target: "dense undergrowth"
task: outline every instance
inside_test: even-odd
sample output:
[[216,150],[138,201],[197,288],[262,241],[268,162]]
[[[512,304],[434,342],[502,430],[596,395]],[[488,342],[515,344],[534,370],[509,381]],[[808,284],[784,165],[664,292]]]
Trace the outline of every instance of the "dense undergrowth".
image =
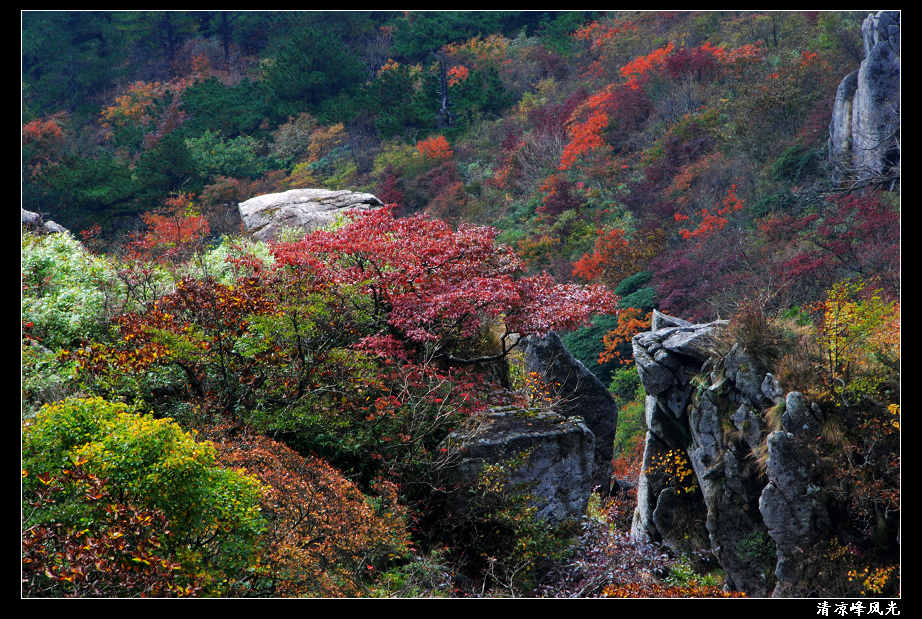
[[[900,230],[898,181],[859,187],[832,175],[826,159],[827,129],[836,86],[861,60],[860,12],[486,13],[23,13],[23,204],[80,233],[22,237],[23,564],[25,595],[431,596],[512,595],[648,597],[722,595],[720,574],[689,573],[713,565],[629,542],[631,490],[595,507],[591,519],[554,530],[535,522],[523,493],[483,482],[480,500],[465,517],[452,520],[444,475],[458,456],[443,449],[442,439],[480,409],[528,397],[503,364],[516,334],[561,330],[568,348],[607,384],[620,405],[613,477],[629,481],[639,474],[644,426],[643,391],[631,362],[630,337],[648,327],[652,308],[695,321],[734,316],[733,336],[761,354],[786,390],[801,390],[827,413],[815,450],[835,502],[839,536],[815,552],[841,566],[825,574],[830,595],[878,594],[898,587],[890,533],[899,514],[899,362]],[[272,246],[240,238],[236,203],[255,195],[301,187],[371,191],[393,208],[307,236],[289,235]]]

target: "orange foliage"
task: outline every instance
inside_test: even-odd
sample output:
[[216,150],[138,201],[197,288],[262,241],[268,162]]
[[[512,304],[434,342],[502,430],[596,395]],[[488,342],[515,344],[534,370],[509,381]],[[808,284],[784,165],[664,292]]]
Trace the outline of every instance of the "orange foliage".
[[[732,184],[716,212],[712,213],[707,209],[700,209],[701,220],[697,228],[693,230],[685,229],[680,229],[679,234],[684,240],[709,236],[712,232],[721,230],[728,222],[726,216],[739,211],[743,208],[743,201],[735,195],[736,185]],[[690,218],[678,212],[674,214],[675,221],[684,221]]]
[[635,235],[635,238],[628,240],[623,230],[615,228],[607,231],[600,230],[592,253],[585,254],[574,264],[573,275],[589,281],[599,281],[614,287],[624,278],[643,269],[647,262],[659,253],[664,241],[664,233],[659,229],[647,231],[644,235]]
[[53,116],[47,120],[37,119],[30,122],[23,126],[22,135],[23,144],[27,144],[35,142],[41,142],[51,140],[60,140],[63,136],[63,132]]
[[575,163],[578,157],[590,151],[606,146],[600,134],[608,125],[610,119],[606,113],[599,111],[591,114],[584,122],[571,124],[568,128],[571,140],[564,149],[559,167],[560,170],[567,170]]
[[442,160],[451,158],[454,154],[446,138],[442,135],[438,135],[427,139],[419,141],[416,146],[419,153],[427,159]]
[[655,583],[631,582],[624,584],[606,586],[603,590],[602,597],[628,598],[739,598],[747,597],[744,592],[726,592],[721,587],[709,585],[696,585],[682,586],[666,585]]
[[722,155],[719,151],[706,156],[695,162],[683,167],[675,177],[669,188],[666,190],[667,194],[674,196],[677,204],[686,204],[689,200],[689,196],[685,194],[701,173],[709,169],[714,163],[718,162],[722,159]]
[[382,74],[399,68],[400,64],[391,58],[388,58],[384,65],[381,66],[377,72],[377,76],[380,77]]
[[587,40],[591,42],[591,49],[595,50],[603,46],[620,33],[637,29],[633,24],[605,24],[595,21],[579,28],[571,35],[578,40]]
[[24,161],[33,177],[38,175],[45,165],[53,163],[58,159],[63,142],[64,134],[59,122],[64,118],[64,113],[58,113],[43,119],[37,119],[25,124],[22,130],[22,146],[29,146],[28,153],[25,148],[23,152]]
[[598,363],[603,364],[617,359],[621,365],[629,365],[634,359],[622,359],[618,349],[622,344],[630,342],[634,335],[650,329],[651,325],[652,311],[644,315],[640,309],[634,308],[627,308],[619,313],[617,327],[604,335],[603,340],[604,349],[599,355]]
[[129,86],[126,93],[117,97],[114,104],[103,109],[101,113],[105,126],[119,126],[134,122],[138,122],[145,125],[151,122],[150,112],[155,101],[169,92],[177,94],[183,90],[188,85],[184,79],[179,81],[167,83],[137,81]]
[[313,162],[322,158],[334,149],[345,142],[346,132],[343,123],[337,123],[326,127],[320,127],[313,131],[310,137],[310,142],[308,148],[309,161]]
[[463,65],[455,65],[449,69],[447,73],[449,86],[453,86],[466,80],[469,75],[469,69]]
[[149,212],[142,213],[141,217],[147,227],[147,231],[131,242],[130,252],[133,257],[155,259],[160,261],[179,258],[210,233],[210,228],[207,218],[192,211],[191,206],[193,195],[181,192],[168,198],[165,202],[165,213]]
[[640,87],[638,79],[654,69],[659,69],[663,67],[669,54],[675,49],[674,45],[671,41],[667,46],[658,49],[645,56],[639,56],[620,69],[620,73],[626,78],[633,89],[637,89]]
[[376,512],[357,486],[328,464],[316,457],[303,457],[288,447],[263,436],[247,434],[241,437],[216,443],[219,457],[225,466],[242,468],[262,481],[268,488],[263,501],[263,513],[270,521],[265,562],[260,567],[261,575],[271,582],[272,594],[281,596],[358,597],[377,571],[391,559],[406,551],[409,543],[403,521],[404,513],[396,503],[394,486],[379,479],[375,486],[382,494],[383,506]]
[[507,52],[509,45],[509,40],[500,34],[491,34],[483,39],[478,35],[462,43],[450,43],[443,46],[442,50],[448,55],[465,57],[473,61],[475,68],[484,64],[494,64],[509,58]]

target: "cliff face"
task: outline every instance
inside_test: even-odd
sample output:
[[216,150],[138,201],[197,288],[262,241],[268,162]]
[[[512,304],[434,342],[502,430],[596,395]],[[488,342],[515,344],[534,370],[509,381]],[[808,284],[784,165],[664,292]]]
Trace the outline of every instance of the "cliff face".
[[837,169],[838,179],[859,181],[880,177],[899,177],[900,155],[900,13],[896,11],[881,12],[867,16],[862,26],[862,33],[865,57],[858,70],[845,77],[837,90],[830,127],[829,154],[831,162]]
[[[693,324],[655,312],[651,331],[636,335],[632,342],[638,371],[647,393],[646,410],[647,431],[642,473],[638,481],[638,500],[631,534],[636,541],[660,541],[681,554],[712,554],[726,571],[729,585],[754,597],[803,595],[803,586],[810,587],[808,567],[802,563],[798,549],[825,535],[827,519],[821,491],[810,483],[811,464],[800,438],[817,434],[810,407],[798,392],[785,394],[773,376],[765,371],[759,360],[738,345],[715,357],[715,332],[726,323]],[[781,430],[768,432],[765,420],[769,409],[784,410]],[[764,445],[767,449],[767,465],[764,471],[757,466],[757,455]]]

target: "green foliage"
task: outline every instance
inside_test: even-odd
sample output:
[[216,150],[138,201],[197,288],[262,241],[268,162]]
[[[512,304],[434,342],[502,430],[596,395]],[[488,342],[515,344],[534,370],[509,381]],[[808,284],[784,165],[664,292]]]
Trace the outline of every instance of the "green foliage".
[[581,362],[604,384],[608,383],[619,366],[616,360],[599,365],[599,355],[604,349],[602,337],[618,325],[618,318],[614,316],[598,316],[593,319],[591,326],[581,328],[568,333],[561,334],[561,339],[568,351]]
[[648,287],[644,287],[638,289],[631,293],[622,297],[619,303],[619,308],[637,308],[645,312],[652,310],[657,305],[657,295],[655,289]]
[[364,87],[362,95],[363,111],[373,117],[375,129],[383,140],[387,140],[398,137],[424,135],[435,131],[438,127],[437,114],[439,107],[437,91],[431,90],[435,86],[431,69],[423,76],[421,67],[402,64],[395,67],[381,70],[377,76]]
[[752,217],[759,218],[776,213],[781,213],[793,209],[797,203],[796,197],[787,188],[773,193],[767,193],[760,196],[751,207]]
[[561,11],[554,13],[551,17],[544,20],[539,31],[539,37],[542,43],[549,49],[559,54],[568,55],[571,51],[573,43],[572,33],[590,18],[586,11]]
[[239,238],[224,236],[215,244],[207,248],[184,265],[179,271],[179,275],[193,277],[197,279],[212,278],[221,284],[230,286],[241,276],[241,267],[233,262],[244,258],[256,260],[265,267],[270,267],[274,263],[274,259],[267,244],[261,241],[257,241],[247,238]]
[[213,77],[195,83],[184,90],[182,101],[184,111],[189,115],[181,130],[188,136],[198,136],[209,130],[218,133],[231,139],[242,135],[260,137],[261,127],[265,119],[272,111],[269,104],[271,93],[262,83],[245,79],[232,86],[226,86]]
[[179,131],[174,131],[162,139],[151,149],[142,153],[132,175],[137,187],[137,197],[142,203],[146,202],[150,205],[159,204],[165,196],[181,191],[198,191],[203,183],[203,178],[199,171],[197,163]]
[[738,540],[736,549],[739,554],[748,561],[767,566],[774,566],[777,558],[775,544],[766,531],[754,531]]
[[104,338],[108,330],[107,322],[115,300],[114,291],[106,288],[115,280],[115,267],[109,259],[91,254],[73,237],[65,233],[36,236],[27,233],[22,236],[21,268],[23,288],[21,310],[23,323],[32,323],[28,332],[44,346],[55,350],[74,345],[86,338]]
[[57,352],[47,349],[33,339],[24,338],[21,350],[21,374],[22,414],[23,418],[34,416],[42,405],[59,400],[76,392],[79,386],[76,364],[71,360],[62,360]]
[[336,35],[328,31],[311,29],[295,33],[284,41],[274,55],[264,74],[265,83],[274,98],[276,113],[284,117],[317,107],[325,99],[333,97],[344,91],[356,90],[366,77],[363,65]]
[[92,115],[94,99],[117,82],[122,73],[122,66],[128,37],[109,13],[88,11],[23,11],[22,16],[22,38],[24,97],[26,110],[31,109],[39,116],[65,108]]
[[454,570],[447,563],[446,549],[436,549],[427,554],[414,557],[409,563],[391,569],[381,574],[375,587],[372,592],[372,597],[395,598],[416,598],[451,597],[454,578]]
[[[628,295],[637,291],[652,278],[652,273],[648,271],[641,271],[630,276],[622,280],[615,289],[615,293],[622,297]],[[639,307],[635,306],[627,305],[627,307]]]
[[664,579],[667,584],[676,587],[690,588],[697,587],[719,587],[724,585],[724,580],[723,575],[717,572],[712,572],[705,574],[701,574],[696,571],[690,560],[686,557],[680,557],[674,564],[669,567],[669,573]]
[[618,368],[618,369],[612,372],[610,384],[608,388],[620,405],[623,405],[629,402],[643,399],[643,389],[637,369],[632,366]]
[[84,221],[94,220],[99,212],[111,214],[120,210],[130,209],[132,199],[138,186],[127,164],[110,154],[103,152],[92,156],[86,156],[90,153],[64,158],[59,165],[49,169],[41,178],[54,197],[51,202],[58,202],[66,211],[84,215]]
[[642,444],[647,428],[645,418],[644,394],[641,387],[636,394],[634,399],[623,403],[619,402],[618,420],[613,452],[613,456],[616,460],[620,457],[631,457],[638,444]]
[[[164,512],[175,535],[169,541],[169,553],[183,565],[182,577],[205,575],[209,592],[218,594],[230,591],[239,579],[245,578],[254,561],[259,537],[265,524],[258,509],[262,488],[253,478],[217,466],[215,448],[208,443],[199,443],[170,420],[161,420],[129,412],[124,405],[111,403],[98,398],[66,400],[46,407],[24,425],[22,460],[25,476],[23,480],[24,498],[36,492],[52,478],[78,463],[91,474],[108,480],[126,499]],[[49,523],[92,528],[98,515],[93,504],[79,494],[71,500],[52,505],[48,511],[39,508],[27,517],[25,526]]]
[[814,150],[802,145],[794,145],[785,150],[772,164],[770,168],[771,178],[776,181],[785,181],[791,183],[798,183],[805,177],[816,173],[819,162],[819,154]]
[[185,142],[198,171],[204,177],[213,177],[219,175],[230,177],[257,177],[266,171],[266,163],[260,152],[263,146],[254,138],[243,135],[227,140],[217,133],[207,130],[198,138],[187,138]]
[[451,522],[444,525],[441,534],[454,548],[463,549],[461,559],[463,568],[475,582],[481,582],[493,589],[495,594],[517,596],[531,594],[546,569],[569,555],[576,532],[575,524],[569,520],[554,526],[539,518],[528,485],[510,481],[510,476],[527,463],[530,454],[526,451],[517,454],[502,463],[484,466],[473,483],[466,488],[463,512],[453,511]]

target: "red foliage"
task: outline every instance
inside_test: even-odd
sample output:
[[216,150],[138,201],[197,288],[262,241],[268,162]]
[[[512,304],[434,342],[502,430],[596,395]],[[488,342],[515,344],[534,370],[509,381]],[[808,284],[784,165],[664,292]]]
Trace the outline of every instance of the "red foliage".
[[635,25],[631,23],[605,23],[598,21],[593,21],[577,29],[572,35],[576,39],[590,41],[592,51],[605,46],[609,42],[618,34],[636,29]]
[[636,90],[640,88],[639,78],[641,78],[650,72],[664,67],[668,56],[675,48],[674,44],[670,41],[665,47],[657,49],[645,56],[639,56],[627,64],[621,67],[620,72],[623,77],[627,78],[629,87]]
[[592,95],[574,109],[567,123],[568,134],[570,139],[562,154],[559,169],[566,170],[572,167],[581,156],[593,151],[607,152],[612,147],[603,137],[604,132],[614,132],[621,135],[638,128],[647,117],[652,106],[645,93],[629,86],[610,84],[602,90]]
[[718,586],[696,584],[687,586],[665,585],[653,582],[646,583],[642,582],[631,582],[623,584],[607,586],[603,591],[602,597],[629,598],[746,598],[745,592],[729,592]]
[[135,237],[128,247],[129,256],[135,259],[150,260],[161,262],[174,262],[188,256],[210,232],[210,227],[206,217],[194,213],[191,209],[192,194],[180,193],[168,198],[165,202],[166,207],[161,213],[153,212],[142,213],[141,217],[147,227],[146,232]]
[[389,170],[374,193],[384,204],[398,206],[403,204],[404,200],[404,193],[399,189],[397,176],[393,172]]
[[57,141],[63,139],[63,131],[54,117],[46,120],[36,119],[24,125],[22,131],[22,138],[23,144],[29,144],[34,142],[53,141]]
[[877,193],[843,195],[830,199],[823,211],[802,216],[776,215],[762,219],[758,225],[759,236],[767,242],[766,252],[770,252],[770,265],[778,280],[788,286],[807,287],[816,294],[841,278],[849,276],[876,277],[890,296],[898,294],[900,287],[900,224],[899,209],[886,203]]
[[31,176],[37,176],[44,167],[57,161],[64,142],[64,133],[60,125],[64,113],[59,113],[44,119],[36,119],[24,125],[22,129],[23,161],[29,170]]
[[601,286],[586,287],[555,283],[546,275],[517,278],[522,272],[522,262],[506,247],[495,245],[495,229],[462,224],[456,231],[441,221],[420,216],[398,219],[387,209],[377,209],[354,217],[351,223],[334,232],[319,230],[311,233],[300,242],[275,246],[274,252],[280,265],[320,261],[330,281],[361,285],[375,300],[375,309],[390,326],[413,342],[447,341],[475,336],[485,324],[502,317],[507,331],[524,335],[574,327],[613,304],[615,298]]
[[555,217],[568,210],[578,208],[583,201],[571,191],[573,186],[562,174],[553,174],[545,179],[540,189],[544,195],[541,206],[537,211],[550,216]]
[[693,48],[680,48],[667,57],[665,65],[668,74],[674,79],[684,75],[693,75],[697,80],[712,79],[717,76],[719,69],[719,59],[724,55],[722,48],[715,48],[706,41],[703,45]]

